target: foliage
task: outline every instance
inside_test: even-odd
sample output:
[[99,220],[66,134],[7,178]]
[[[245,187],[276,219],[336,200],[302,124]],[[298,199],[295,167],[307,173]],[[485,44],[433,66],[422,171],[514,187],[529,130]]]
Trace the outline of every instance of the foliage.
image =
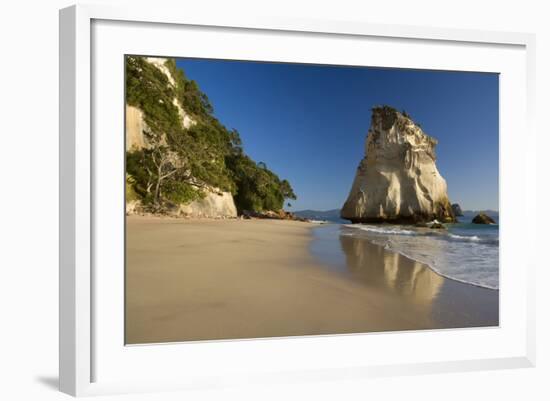
[[134,186],[136,182],[134,178],[129,174],[126,174],[126,201],[135,201],[140,199],[140,196],[135,192],[134,187]]
[[171,180],[164,183],[164,191],[165,195],[168,200],[177,204],[184,204],[196,200],[205,196],[204,192],[199,190],[194,186],[184,181]]
[[128,56],[126,60],[126,102],[130,105],[138,107],[144,114],[144,118],[146,123],[150,129],[152,135],[163,136],[171,138],[181,133],[183,129],[177,107],[173,102],[174,96],[176,95],[174,87],[170,84],[168,78],[164,73],[141,57]]
[[373,113],[375,111],[380,112],[384,114],[393,114],[398,113],[398,110],[395,108],[391,106],[387,105],[375,105],[372,109]]
[[189,168],[191,176],[199,180],[226,191],[235,191],[235,185],[231,178],[230,173],[225,163],[225,159],[232,151],[231,146],[232,142],[229,134],[225,128],[211,124],[198,123],[188,129],[187,134],[184,139],[188,141],[180,147],[180,156],[186,159]]
[[206,94],[200,91],[198,85],[195,81],[187,79],[182,69],[177,68],[176,64],[174,59],[168,59],[165,64],[165,65],[170,72],[176,83],[175,87],[176,93],[176,97],[185,111],[199,118],[206,119],[210,119],[213,113],[213,108]]
[[[232,192],[238,209],[255,211],[278,210],[282,208],[285,199],[297,199],[288,180],[282,180],[263,163],[256,163],[244,153],[239,133],[235,130],[229,130],[214,117],[213,108],[208,98],[199,88],[196,82],[188,79],[183,71],[176,67],[175,59],[168,59],[165,64],[174,81],[174,85],[161,70],[141,57],[128,56],[126,60],[126,102],[130,105],[137,107],[143,112],[145,122],[149,128],[144,134],[148,145],[145,149],[127,152],[126,167],[130,178],[126,185],[132,189],[132,197],[138,197],[147,206],[154,210],[161,210],[168,203],[187,203],[204,196],[206,191],[213,187]],[[196,123],[185,129],[177,104],[194,119]]]
[[[126,163],[126,169],[128,174],[132,176],[133,180],[133,190],[146,204],[157,208],[161,206],[163,200],[175,203],[187,203],[200,198],[203,194],[198,187],[193,185],[191,180],[186,175],[186,171],[176,165],[171,165],[169,161],[162,165],[159,158],[163,155],[167,153],[166,149],[144,149],[131,152],[127,152]],[[170,173],[172,174],[164,179],[158,178]]]
[[228,166],[232,170],[234,179],[237,186],[237,191],[234,198],[238,211],[246,210],[255,211],[280,210],[283,206],[285,198],[290,199],[297,199],[288,180],[280,180],[278,176],[267,168],[264,162],[256,163],[250,158],[243,154],[236,154],[228,158]]

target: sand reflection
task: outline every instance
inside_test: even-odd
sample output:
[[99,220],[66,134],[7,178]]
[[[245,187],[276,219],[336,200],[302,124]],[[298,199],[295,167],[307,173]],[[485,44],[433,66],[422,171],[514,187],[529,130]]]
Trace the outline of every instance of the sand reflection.
[[419,306],[431,307],[432,302],[437,298],[445,279],[438,275],[425,265],[410,259],[397,253],[386,250],[380,246],[375,245],[363,238],[340,235],[340,244],[346,260],[346,266],[353,279],[367,286],[391,293],[405,299],[409,303],[413,303]]

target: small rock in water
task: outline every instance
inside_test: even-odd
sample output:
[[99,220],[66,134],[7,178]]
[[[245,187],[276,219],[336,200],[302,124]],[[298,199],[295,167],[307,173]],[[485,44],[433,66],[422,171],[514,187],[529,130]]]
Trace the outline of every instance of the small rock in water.
[[496,223],[491,217],[484,213],[480,213],[474,217],[472,221],[473,224],[496,224]]

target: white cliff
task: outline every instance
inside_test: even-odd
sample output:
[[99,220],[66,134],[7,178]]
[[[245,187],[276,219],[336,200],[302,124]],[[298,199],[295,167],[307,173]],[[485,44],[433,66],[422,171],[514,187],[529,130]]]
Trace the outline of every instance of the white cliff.
[[139,108],[126,104],[125,111],[125,120],[126,142],[126,150],[129,151],[137,150],[150,147],[144,133],[148,131],[148,127],[145,123],[143,113]]
[[[146,136],[144,134],[148,129],[144,121],[143,112],[137,107],[126,104],[126,110],[125,114],[126,124],[126,147],[127,151],[133,150],[137,150],[148,147]],[[158,69],[166,76],[170,85],[173,86],[176,84],[174,79],[165,64],[167,60],[166,58],[148,57],[144,60],[153,65]],[[183,127],[187,129],[197,123],[181,106],[175,96],[172,101],[177,110],[182,122]]]
[[[227,218],[237,216],[237,210],[231,193],[222,191],[216,188],[202,184],[201,187],[205,196],[200,199],[179,206],[173,213],[181,216],[192,217]],[[126,151],[134,151],[150,147],[146,133],[150,130],[145,121],[143,111],[132,105],[126,104],[125,115],[126,147]],[[175,86],[175,80],[171,75],[169,70],[165,65],[166,59],[150,57],[145,60],[157,68],[166,75],[170,84]],[[175,97],[172,102],[177,107],[182,124],[186,129],[197,123],[181,106]],[[128,214],[137,213],[139,209],[138,201],[129,201],[126,206],[126,211]]]
[[176,213],[177,215],[187,217],[217,218],[222,217],[237,217],[237,212],[232,194],[229,192],[223,192],[219,191],[215,188],[210,188],[205,197],[191,202],[187,204],[180,204]]
[[436,168],[435,148],[437,140],[425,134],[419,126],[409,117],[388,106],[374,108],[366,142],[365,156],[360,163],[350,192],[341,212],[341,217],[355,222],[384,222],[409,223],[436,220],[450,222],[455,219],[447,194],[447,184]]

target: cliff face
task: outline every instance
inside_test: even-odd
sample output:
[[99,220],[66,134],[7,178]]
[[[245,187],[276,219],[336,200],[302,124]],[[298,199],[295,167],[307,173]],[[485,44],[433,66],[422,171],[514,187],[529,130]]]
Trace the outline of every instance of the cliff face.
[[144,121],[143,112],[139,108],[126,104],[125,111],[125,120],[126,142],[126,151],[138,150],[149,146],[144,133],[147,132],[148,128]]
[[436,165],[435,147],[437,143],[435,139],[425,134],[419,126],[407,116],[390,107],[384,106],[373,109],[372,119],[366,142],[365,156],[360,163],[349,196],[342,209],[341,216],[355,223],[362,222],[381,222],[412,223],[437,219],[444,222],[453,222],[455,218],[447,194],[447,184],[438,171]]
[[[213,218],[228,217],[237,217],[237,211],[232,194],[228,192],[221,191],[217,188],[199,183],[196,184],[200,184],[205,196],[203,198],[184,204],[179,205],[179,207],[174,210],[174,214],[191,217],[209,217]],[[126,143],[126,151],[134,151],[150,147],[147,138],[147,134],[150,130],[145,121],[144,114],[138,107],[126,104],[125,117]],[[165,65],[166,59],[158,58],[146,58],[147,62],[153,65],[166,76],[170,85],[175,85],[175,80],[171,75],[169,70]],[[174,96],[173,103],[177,108],[182,126],[187,129],[197,123],[181,106]],[[128,201],[126,207],[126,212],[129,214],[135,213],[139,211],[139,201]]]
[[[126,104],[126,111],[125,115],[126,123],[126,151],[137,150],[149,147],[145,133],[149,130],[144,120],[143,112],[138,108],[132,105]],[[166,76],[170,85],[174,86],[176,83],[169,70],[165,65],[166,59],[164,58],[149,57],[145,60],[154,66]],[[172,102],[177,109],[181,121],[184,128],[188,128],[196,124],[196,122],[181,106],[174,96]]]
[[187,204],[180,204],[176,214],[182,216],[212,218],[227,217],[237,217],[237,212],[232,194],[229,192],[217,192],[215,188],[211,188],[204,198],[193,201]]
[[[126,150],[128,151],[137,150],[150,147],[145,134],[150,130],[145,121],[143,113],[138,107],[126,104],[125,111],[126,133]],[[177,105],[180,117],[185,128],[188,128],[196,123],[193,118],[186,113],[175,100],[174,104]]]

